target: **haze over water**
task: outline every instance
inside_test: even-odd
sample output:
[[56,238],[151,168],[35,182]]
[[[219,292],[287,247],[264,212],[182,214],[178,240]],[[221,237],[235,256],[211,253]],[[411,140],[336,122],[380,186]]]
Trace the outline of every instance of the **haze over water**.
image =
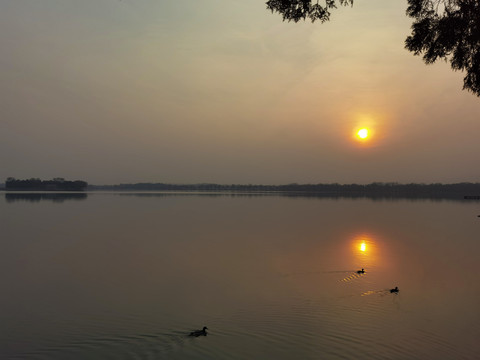
[[[413,182],[476,182],[480,177],[478,163],[480,123],[480,101],[475,95],[462,90],[464,72],[453,72],[448,64],[441,61],[429,67],[403,47],[413,21],[405,15],[408,1],[356,0],[353,7],[340,7],[332,12],[331,21],[321,24],[282,22],[281,16],[267,11],[265,1],[245,0],[159,1],[155,0],[1,0],[0,5],[0,160],[0,183],[8,177],[49,179],[60,177],[71,180],[82,179],[96,185],[141,182],[247,184]],[[361,142],[351,139],[355,132],[364,127],[369,130],[368,140]]]
[[[0,299],[0,358],[5,359],[405,359],[475,359],[479,352],[480,325],[478,267],[479,201],[374,201],[366,199],[342,200],[272,196],[247,196],[172,194],[87,193],[87,196],[28,200],[23,196],[0,199],[1,226],[0,279],[4,295]],[[208,337],[188,338],[189,331],[209,327]],[[397,295],[387,291],[396,286],[401,290]],[[366,269],[364,274],[355,273],[362,268]]]
[[[338,7],[328,23],[287,22],[266,10],[265,0],[158,1],[154,0],[0,0],[0,187],[7,178],[84,180],[93,185],[136,183],[215,184],[440,183],[479,182],[480,99],[462,89],[463,73],[442,62],[428,66],[403,48],[413,20],[405,16],[407,1],[355,0],[353,7]],[[42,360],[127,359],[477,359],[480,353],[480,290],[478,271],[480,208],[479,201],[384,201],[290,197],[275,195],[246,196],[142,193],[9,194],[0,197],[0,359]],[[208,337],[189,338],[190,331],[208,326]],[[398,286],[399,294],[388,290]]]

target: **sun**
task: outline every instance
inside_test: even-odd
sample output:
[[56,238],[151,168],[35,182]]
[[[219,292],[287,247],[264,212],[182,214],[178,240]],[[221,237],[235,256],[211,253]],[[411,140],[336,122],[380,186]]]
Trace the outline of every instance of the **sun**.
[[359,130],[356,135],[359,136],[357,137],[363,140],[367,139],[369,135],[369,133],[368,129],[364,128],[363,128]]

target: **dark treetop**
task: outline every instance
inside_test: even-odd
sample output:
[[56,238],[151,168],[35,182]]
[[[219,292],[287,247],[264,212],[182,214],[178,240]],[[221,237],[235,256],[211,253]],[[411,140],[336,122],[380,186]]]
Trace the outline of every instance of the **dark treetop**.
[[[480,97],[480,0],[408,0],[407,16],[413,18],[412,33],[405,41],[405,47],[416,55],[423,55],[423,59],[426,64],[434,63],[437,59],[449,60],[453,70],[466,71],[463,88],[472,92]],[[308,18],[313,22],[317,20],[324,22],[330,19],[330,11],[340,5],[353,5],[353,0],[270,0],[265,3],[270,11],[280,13],[284,20],[297,22]]]
[[37,178],[33,178],[24,180],[19,180],[11,177],[6,180],[5,185],[5,190],[22,191],[81,191],[85,190],[88,185],[87,182],[79,180],[72,181],[68,181],[62,178],[56,178],[52,180],[48,180],[44,181]]

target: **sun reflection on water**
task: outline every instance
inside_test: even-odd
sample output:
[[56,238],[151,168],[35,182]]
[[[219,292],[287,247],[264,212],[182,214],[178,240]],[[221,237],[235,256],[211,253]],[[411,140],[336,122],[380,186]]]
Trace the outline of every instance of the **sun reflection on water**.
[[360,250],[362,251],[366,251],[366,243],[364,242],[362,242],[360,246]]
[[377,266],[379,261],[377,241],[375,237],[372,234],[364,233],[353,235],[351,245],[351,249],[354,260],[357,267],[363,268],[367,271],[369,267]]

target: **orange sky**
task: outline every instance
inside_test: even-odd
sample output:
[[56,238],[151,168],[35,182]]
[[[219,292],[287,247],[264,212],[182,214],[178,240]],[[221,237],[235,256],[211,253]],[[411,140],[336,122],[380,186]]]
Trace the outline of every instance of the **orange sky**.
[[[462,90],[463,73],[451,71],[447,63],[428,65],[402,48],[412,22],[405,15],[406,1],[358,0],[353,7],[341,8],[334,12],[330,23],[286,23],[266,10],[262,0],[207,0],[200,2],[162,2],[150,0],[63,1],[45,0],[7,1],[0,2],[0,44],[2,51],[0,62],[0,182],[8,177],[79,178],[95,184],[130,182],[303,183],[396,181],[401,182],[440,182],[479,181],[480,171],[476,163],[480,147],[480,98]],[[370,129],[369,141],[357,142],[354,135],[362,126]]]

